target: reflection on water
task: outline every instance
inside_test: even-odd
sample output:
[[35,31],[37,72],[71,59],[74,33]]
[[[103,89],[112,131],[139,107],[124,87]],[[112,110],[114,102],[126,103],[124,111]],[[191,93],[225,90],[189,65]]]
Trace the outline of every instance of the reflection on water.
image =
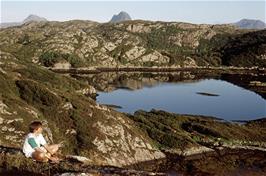
[[194,82],[203,77],[202,75],[198,75],[192,74],[190,72],[186,72],[164,73],[150,73],[132,72],[128,73],[124,72],[102,72],[104,73],[97,74],[75,75],[71,75],[74,77],[80,80],[87,82],[91,85],[95,87],[98,91],[106,92],[110,92],[120,88],[128,89],[132,90],[141,89],[145,87],[152,87],[162,82]]
[[[227,82],[219,80],[210,79],[208,80],[202,80],[198,82],[190,83],[162,83],[150,88],[146,87],[135,91],[131,91],[123,89],[119,89],[109,93],[100,92],[96,100],[100,103],[120,105],[123,108],[118,110],[120,111],[132,113],[138,109],[151,110],[152,108],[165,110],[166,111],[184,114],[198,114],[219,117],[228,120],[247,120],[251,118],[256,118],[265,116],[265,100],[255,93],[244,89]],[[205,96],[197,94],[197,92],[206,92],[221,95],[219,96]]]
[[[98,102],[104,104],[111,104],[120,106],[123,108],[117,110],[124,112],[132,113],[139,109],[150,110],[154,108],[176,113],[187,114],[205,115],[218,117],[227,120],[246,120],[260,118],[266,116],[266,100],[256,93],[235,85],[229,82],[222,80],[225,76],[229,81],[234,80],[240,80],[236,76],[230,77],[221,75],[195,74],[188,72],[164,73],[118,73],[110,72],[94,75],[88,75],[81,77],[75,76],[79,79],[82,79],[93,85],[99,92],[97,99]],[[207,96],[209,95],[220,95],[218,96]],[[245,78],[240,84],[244,81],[248,79]]]

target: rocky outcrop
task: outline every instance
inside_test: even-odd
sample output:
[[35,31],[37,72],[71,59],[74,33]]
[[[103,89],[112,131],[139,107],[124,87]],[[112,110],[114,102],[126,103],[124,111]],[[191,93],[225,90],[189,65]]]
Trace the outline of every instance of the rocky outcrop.
[[151,30],[153,26],[149,26],[145,25],[142,23],[135,23],[131,24],[126,27],[127,31],[135,33],[143,33],[143,32],[147,33],[151,32]]
[[55,63],[53,67],[55,69],[70,69],[71,68],[71,64],[68,62],[57,62],[59,63]]
[[126,58],[130,61],[133,60],[137,59],[138,58],[144,54],[145,54],[145,48],[141,47],[138,47],[136,46],[132,48],[125,53]]
[[[99,135],[98,135],[93,139],[92,143],[96,146],[97,150],[90,158],[97,162],[101,163],[105,160],[108,165],[122,166],[135,163],[141,161],[145,161],[147,160],[163,158],[164,154],[157,150],[157,151],[148,143],[144,139],[139,137],[135,137],[134,133],[122,116],[119,117],[117,113],[115,116],[108,113],[108,108],[99,106],[95,106],[99,109],[105,111],[108,123],[101,121],[94,123],[92,127],[98,130]],[[113,120],[119,119],[119,123],[118,123]],[[103,137],[96,137],[101,136]],[[110,123],[114,122],[116,123]]]
[[[233,45],[233,39],[236,37],[236,41],[241,40],[243,44],[248,40],[249,36],[263,36],[264,31],[257,31],[249,33],[245,30],[240,30],[228,25],[200,25],[178,22],[154,22],[137,20],[111,24],[107,23],[102,24],[89,21],[76,21],[58,22],[42,22],[25,24],[20,27],[4,29],[0,30],[0,47],[1,51],[14,55],[21,60],[25,60],[48,67],[54,66],[65,69],[87,67],[91,68],[98,67],[177,67],[214,66],[228,65],[243,66],[246,64],[234,59],[238,62],[226,62],[227,54],[232,54],[229,58],[239,56],[242,45],[234,45],[229,51],[227,46]],[[253,58],[257,58],[260,62],[249,60],[247,66],[255,66],[264,67],[264,63],[263,42],[258,41],[255,48],[254,46],[245,44],[249,49],[244,51],[249,53]],[[66,63],[70,63],[62,67],[62,63]],[[232,48],[237,53],[231,53]],[[242,35],[247,37],[237,37]]]

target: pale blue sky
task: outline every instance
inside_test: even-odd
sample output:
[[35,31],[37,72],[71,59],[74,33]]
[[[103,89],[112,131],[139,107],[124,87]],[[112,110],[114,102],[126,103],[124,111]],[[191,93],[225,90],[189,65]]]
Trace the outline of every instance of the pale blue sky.
[[265,0],[255,1],[240,0],[234,1],[218,1],[214,0],[204,1],[197,0],[193,1],[139,1],[91,1],[65,1],[61,0],[56,2],[52,1],[23,1],[1,0],[1,22],[16,22],[21,21],[26,18],[30,14],[35,14],[46,18],[50,20],[62,21],[74,19],[91,20],[101,22],[105,22],[109,21],[113,14],[117,14],[121,11],[127,11],[133,19],[140,19],[158,21],[156,20],[165,21],[181,21],[195,23],[228,23],[235,22],[243,18],[258,19],[265,22]]

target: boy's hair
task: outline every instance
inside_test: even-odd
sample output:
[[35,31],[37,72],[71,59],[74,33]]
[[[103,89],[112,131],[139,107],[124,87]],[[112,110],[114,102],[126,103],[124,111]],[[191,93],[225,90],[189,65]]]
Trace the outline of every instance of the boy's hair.
[[39,121],[34,121],[30,123],[29,127],[29,131],[32,133],[39,128],[42,127],[42,123]]

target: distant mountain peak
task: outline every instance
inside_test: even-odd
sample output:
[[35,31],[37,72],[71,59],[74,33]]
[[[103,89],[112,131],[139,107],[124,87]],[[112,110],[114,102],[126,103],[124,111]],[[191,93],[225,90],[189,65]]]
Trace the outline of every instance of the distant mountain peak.
[[261,29],[266,28],[266,24],[262,21],[261,20],[247,19],[241,19],[241,20],[233,24],[236,26],[243,29]]
[[22,24],[34,21],[38,22],[42,21],[46,21],[48,20],[42,17],[36,16],[38,15],[31,14],[25,19],[24,19],[22,23],[24,23]]
[[118,15],[113,15],[112,20],[111,18],[110,23],[115,23],[125,21],[130,21],[131,19],[130,15],[126,12],[125,11],[121,11]]
[[36,16],[38,15],[31,14],[21,22],[12,22],[4,23],[0,23],[0,28],[5,28],[10,27],[23,25],[23,24],[31,22],[35,22],[48,21],[48,20],[42,17]]

